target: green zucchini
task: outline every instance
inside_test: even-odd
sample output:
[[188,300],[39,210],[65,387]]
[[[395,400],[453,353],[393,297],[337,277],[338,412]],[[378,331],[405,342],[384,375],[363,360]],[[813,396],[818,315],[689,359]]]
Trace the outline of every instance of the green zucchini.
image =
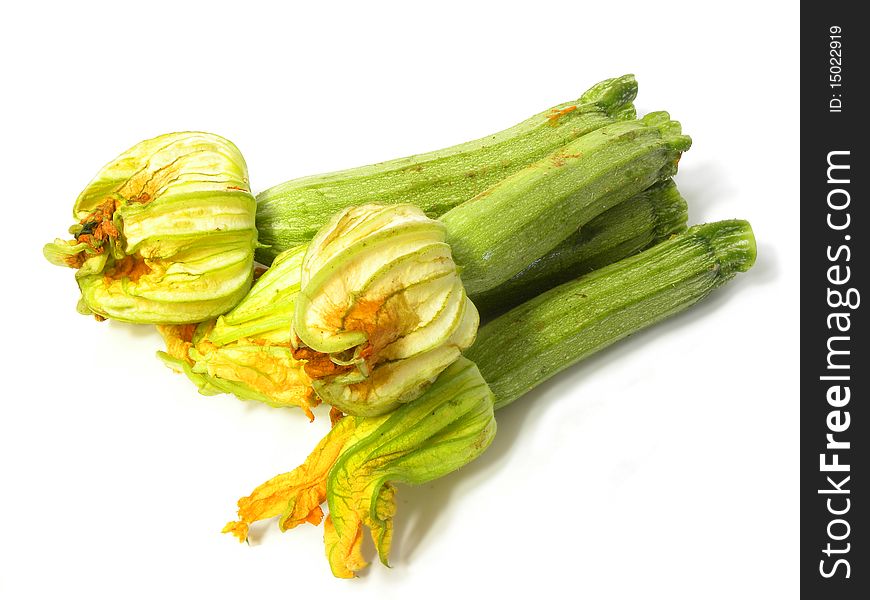
[[310,240],[333,215],[350,206],[375,202],[380,204],[411,203],[421,208],[431,217],[437,217],[486,189],[507,176],[540,159],[574,139],[617,120],[634,119],[635,113],[632,102],[637,92],[637,83],[631,74],[598,83],[573,102],[564,103],[536,115],[513,127],[493,135],[437,151],[362,167],[292,180],[265,190],[257,196],[257,227],[262,247],[257,250],[256,259],[267,266],[282,251]]
[[623,259],[686,230],[687,205],[671,179],[653,186],[630,199],[606,211],[582,227],[548,254],[530,265],[501,285],[471,298],[484,320],[491,319],[555,286]]
[[680,123],[671,120],[667,112],[654,112],[641,119],[611,124],[576,139],[545,158],[506,178],[482,193],[448,212],[440,218],[446,227],[455,262],[460,266],[464,285],[470,297],[501,285],[537,259],[546,255],[581,227],[602,213],[674,174],[681,154],[691,146],[691,138],[682,134]]
[[495,408],[503,407],[554,375],[589,355],[649,325],[653,324],[694,304],[741,272],[748,270],[755,262],[756,248],[751,228],[746,221],[731,220],[690,227],[688,231],[634,256],[552,289],[508,312],[479,329],[476,343],[463,354],[476,364],[495,395]]

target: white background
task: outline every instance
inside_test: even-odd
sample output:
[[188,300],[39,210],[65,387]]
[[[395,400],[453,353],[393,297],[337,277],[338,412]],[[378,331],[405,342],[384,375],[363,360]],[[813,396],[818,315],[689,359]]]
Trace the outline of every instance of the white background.
[[[322,4],[319,8],[248,2],[176,2],[6,3],[3,11],[0,163],[3,167],[3,398],[0,404],[0,595],[4,598],[193,596],[215,598],[430,598],[564,594],[584,598],[795,598],[798,585],[798,33],[797,5],[785,2],[615,2]],[[322,552],[322,529],[306,525],[281,535],[273,522],[254,530],[251,548],[219,533],[239,498],[265,479],[296,466],[329,426],[323,410],[311,426],[300,412],[274,410],[225,396],[205,398],[153,357],[161,341],[151,327],[96,322],[76,314],[73,272],[48,265],[40,246],[66,231],[74,198],[102,164],[138,141],[164,132],[193,129],[216,132],[233,140],[246,155],[255,192],[296,176],[355,166],[445,146],[494,132],[579,94],[595,81],[627,72],[638,75],[640,111],[668,109],[695,141],[677,179],[694,223],[738,216],[752,221],[758,240],[758,265],[707,301],[664,324],[634,336],[556,378],[498,414],[499,436],[481,460],[444,479],[419,488],[400,487],[392,570],[375,564],[356,581],[333,580]]]

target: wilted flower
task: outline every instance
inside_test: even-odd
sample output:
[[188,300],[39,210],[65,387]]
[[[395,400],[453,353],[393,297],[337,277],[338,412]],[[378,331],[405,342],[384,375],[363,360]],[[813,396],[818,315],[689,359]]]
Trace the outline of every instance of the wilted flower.
[[367,205],[343,210],[318,232],[309,246],[302,265],[300,292],[296,303],[293,327],[299,342],[298,358],[325,361],[332,367],[320,373],[310,372],[313,387],[322,400],[352,415],[380,415],[417,396],[473,342],[479,322],[478,313],[466,294],[441,223],[426,217],[422,210],[412,205]]
[[44,247],[45,257],[54,264],[77,269],[76,278],[81,292],[80,313],[139,323],[197,323],[229,311],[250,289],[257,236],[255,224],[256,201],[250,192],[246,164],[238,150],[230,141],[209,133],[187,132],[167,134],[139,143],[105,166],[77,198],[73,211],[76,224],[69,228],[74,240],[58,239]]
[[168,366],[187,375],[204,394],[232,393],[241,399],[260,401],[276,407],[299,406],[312,418],[311,408],[319,403],[311,386],[311,379],[306,372],[306,362],[296,358],[291,342],[291,322],[299,287],[300,269],[306,246],[302,246],[284,252],[277,257],[270,268],[262,274],[242,301],[230,313],[198,325],[158,325],[168,350],[157,354]]
[[224,392],[278,406],[300,405],[311,418],[310,408],[323,401],[350,415],[380,415],[416,397],[474,341],[479,320],[476,309],[466,295],[440,223],[426,217],[419,209],[409,205],[367,205],[346,210],[324,227],[310,244],[284,251],[256,282],[249,293],[230,313],[196,327],[161,326],[168,350],[160,356],[174,369],[185,372],[205,394]]
[[392,537],[396,489],[392,483],[421,484],[441,477],[476,459],[488,446],[497,431],[493,411],[494,396],[473,363],[460,357],[417,399],[401,406],[390,414],[376,417],[344,416],[317,446],[302,466],[288,473],[278,476],[256,488],[252,494],[239,501],[238,520],[227,524],[223,530],[245,542],[250,523],[278,516],[281,529],[286,530],[303,523],[319,524],[323,518],[322,503],[327,501],[329,510],[325,525],[326,554],[334,576],[351,577],[367,564],[361,551],[364,527],[369,528],[382,563],[387,565]]

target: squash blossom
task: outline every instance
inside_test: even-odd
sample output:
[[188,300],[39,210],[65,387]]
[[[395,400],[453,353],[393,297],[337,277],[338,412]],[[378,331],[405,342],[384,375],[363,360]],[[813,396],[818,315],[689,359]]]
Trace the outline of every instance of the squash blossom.
[[277,407],[300,406],[312,420],[311,408],[320,403],[311,386],[311,379],[305,371],[306,362],[296,358],[291,339],[291,324],[300,283],[301,265],[306,249],[304,245],[286,251],[277,256],[271,267],[260,276],[244,299],[231,312],[198,325],[158,325],[168,350],[157,354],[168,366],[187,375],[203,395],[230,393],[244,400],[255,400]]
[[313,419],[310,409],[323,401],[351,415],[378,415],[416,397],[474,341],[479,320],[474,304],[467,298],[441,224],[426,217],[420,209],[409,205],[366,205],[345,210],[320,231],[311,243],[282,252],[237,307],[225,315],[197,326],[160,326],[168,351],[159,355],[171,368],[185,373],[205,395],[223,392],[277,406],[299,406]]
[[420,208],[406,204],[393,205],[366,205],[344,209],[317,233],[309,246],[301,267],[301,287],[295,306],[293,328],[299,346],[297,356],[318,362],[318,369],[308,368],[313,387],[322,400],[350,415],[380,415],[416,397],[474,341],[479,322],[478,312],[467,296],[447,243],[445,225],[426,216]]
[[78,311],[102,319],[109,318],[138,323],[197,323],[225,313],[241,300],[252,284],[253,254],[258,242],[255,224],[256,202],[250,191],[246,164],[238,149],[230,141],[209,133],[186,132],[166,134],[137,144],[104,167],[77,198],[73,210],[72,240],[57,239],[44,247],[44,254],[51,263],[76,269],[76,278],[81,294]]
[[369,528],[382,564],[388,565],[393,528],[392,520],[396,510],[394,482],[421,484],[441,477],[476,459],[489,445],[495,436],[494,397],[474,363],[460,357],[417,399],[401,406],[390,414],[375,417],[347,416],[341,419],[318,445],[301,466],[290,472],[276,477],[256,488],[251,495],[239,500],[238,521],[228,522],[223,531],[234,535],[243,542],[247,539],[250,523],[278,516],[282,531],[307,522],[316,525],[324,519],[321,504],[327,503],[330,514],[326,517],[324,539],[328,561],[335,577],[350,578],[367,565],[361,551],[364,529]]

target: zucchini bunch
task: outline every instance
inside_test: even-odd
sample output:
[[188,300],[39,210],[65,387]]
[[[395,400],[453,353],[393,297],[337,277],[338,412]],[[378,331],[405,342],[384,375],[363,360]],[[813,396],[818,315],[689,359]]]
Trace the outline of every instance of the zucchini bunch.
[[[293,302],[292,330],[281,344],[257,335],[228,343],[248,347],[236,370],[221,360],[221,370],[213,368],[215,352],[226,358],[231,349],[205,334],[206,349],[186,347],[179,328],[162,328],[173,366],[189,375],[205,393],[244,386],[255,388],[241,397],[280,405],[288,403],[274,381],[297,381],[305,370],[315,393],[291,402],[306,409],[323,400],[347,415],[370,416],[385,413],[418,396],[473,340],[479,321],[474,302],[477,297],[511,299],[514,288],[548,288],[567,273],[582,272],[593,264],[616,260],[685,228],[685,204],[671,180],[682,152],[692,143],[666,112],[654,112],[640,119],[613,120],[526,166],[435,219],[428,218],[419,206],[406,204],[368,204],[344,209],[327,222],[310,243],[283,251],[295,255],[304,252],[295,299],[279,304],[288,316]],[[262,304],[257,318],[274,320],[275,304]],[[249,374],[265,374],[258,385]],[[262,367],[255,366],[257,352],[263,357]],[[270,230],[267,223],[260,221],[260,231]],[[279,254],[282,271],[286,254]]]
[[[367,564],[361,549],[364,528],[369,528],[381,562],[388,564],[397,482],[419,484],[447,474],[480,456],[496,434],[495,411],[586,356],[696,303],[754,263],[756,249],[751,227],[744,221],[727,221],[686,228],[687,208],[673,181],[681,155],[692,143],[665,111],[635,119],[631,109],[621,107],[610,121],[582,133],[519,168],[505,171],[463,202],[431,202],[439,187],[424,175],[400,197],[440,220],[450,249],[450,264],[457,264],[469,303],[474,302],[484,321],[473,344],[446,368],[415,370],[412,376],[396,370],[392,386],[420,391],[394,399],[386,411],[340,400],[334,393],[352,394],[355,383],[331,382],[329,395],[314,381],[312,385],[324,401],[333,404],[334,427],[299,468],[269,480],[239,501],[238,518],[223,529],[244,541],[252,522],[277,516],[282,530],[325,519],[321,504],[328,503],[324,537],[328,561],[335,577],[352,577]],[[378,287],[363,273],[428,273],[433,267],[424,261],[409,267],[399,249],[409,242],[399,234],[391,242],[354,249],[353,258],[331,272],[332,285],[317,296],[332,318],[323,331],[346,342],[329,350],[349,351],[349,339],[356,345],[352,357],[363,372],[372,372],[362,349],[379,338],[377,326],[403,316],[415,324],[402,335],[410,339],[438,322],[441,313],[400,309],[365,323],[353,316],[367,299],[357,283]],[[280,250],[281,239],[302,242],[308,237],[304,226],[291,228],[295,237],[287,237],[288,223],[318,218],[317,209],[340,202],[339,189],[371,190],[386,181],[405,183],[416,174],[431,174],[430,163],[450,166],[453,149],[389,163],[289,182],[259,196],[258,228]],[[365,193],[384,203],[357,209],[368,224],[391,212],[395,196]],[[353,230],[331,225],[320,230],[314,239],[349,237],[345,249],[353,248]],[[308,298],[296,304],[294,327],[311,312]],[[325,263],[314,243],[307,249],[306,262]],[[376,238],[389,239],[397,227],[385,221]],[[575,111],[563,105],[549,113],[555,121]],[[416,285],[394,278],[403,293],[414,293]],[[359,256],[365,256],[366,267],[360,272]]]
[[[597,83],[577,100],[558,105],[500,133],[446,149],[369,166],[293,180],[251,197],[243,159],[228,141],[206,134],[172,134],[142,143],[107,167],[76,203],[74,240],[45,247],[51,261],[76,267],[85,309],[99,316],[157,324],[167,346],[159,355],[169,367],[185,374],[203,394],[229,393],[277,407],[300,407],[311,420],[319,403],[331,404],[332,429],[299,468],[269,480],[239,502],[238,518],[223,529],[245,541],[252,522],[278,516],[281,529],[323,522],[326,502],[325,543],[333,575],[350,578],[367,564],[360,548],[364,530],[369,528],[382,563],[388,564],[397,481],[416,485],[450,473],[481,455],[496,434],[495,411],[592,353],[692,305],[755,263],[756,248],[751,226],[740,219],[687,227],[687,207],[673,180],[679,161],[692,142],[666,111],[636,117],[633,103],[638,87],[631,74]],[[253,275],[253,254],[266,267]]]

